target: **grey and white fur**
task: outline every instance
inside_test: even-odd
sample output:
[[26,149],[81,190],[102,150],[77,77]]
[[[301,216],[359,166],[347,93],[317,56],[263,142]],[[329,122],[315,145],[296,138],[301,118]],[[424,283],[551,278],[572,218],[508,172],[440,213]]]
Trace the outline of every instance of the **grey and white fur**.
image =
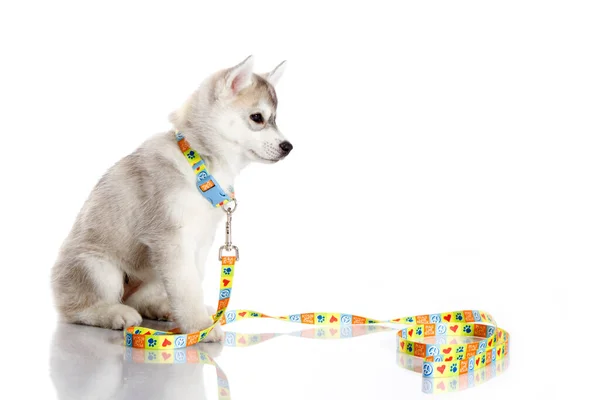
[[[173,130],[150,137],[135,150],[112,166],[99,181],[84,204],[60,250],[52,272],[52,286],[56,308],[63,321],[112,329],[120,329],[141,323],[142,318],[175,320],[183,333],[198,331],[212,324],[211,311],[205,307],[202,288],[204,265],[218,225],[226,215],[221,208],[213,208],[195,186],[195,174],[181,152],[174,137],[174,130],[178,129],[184,133],[190,144],[205,160],[208,168],[224,189],[232,185],[239,172],[251,162],[275,163],[288,155],[293,145],[283,137],[276,124],[277,98],[274,88],[286,65],[282,63],[269,73],[258,74],[253,72],[253,56],[236,65],[217,72],[206,78],[182,106],[170,115]],[[222,337],[221,329],[214,329],[205,341],[219,341]]]

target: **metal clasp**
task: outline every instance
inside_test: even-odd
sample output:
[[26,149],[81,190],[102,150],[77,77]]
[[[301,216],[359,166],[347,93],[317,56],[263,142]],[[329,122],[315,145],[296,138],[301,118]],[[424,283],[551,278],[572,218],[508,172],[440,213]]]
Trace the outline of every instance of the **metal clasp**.
[[237,202],[233,199],[222,207],[227,216],[226,218],[225,231],[225,244],[219,248],[219,260],[222,260],[224,250],[230,252],[233,250],[235,253],[236,261],[239,260],[239,250],[237,246],[233,246],[231,237],[232,235],[232,215],[237,207]]

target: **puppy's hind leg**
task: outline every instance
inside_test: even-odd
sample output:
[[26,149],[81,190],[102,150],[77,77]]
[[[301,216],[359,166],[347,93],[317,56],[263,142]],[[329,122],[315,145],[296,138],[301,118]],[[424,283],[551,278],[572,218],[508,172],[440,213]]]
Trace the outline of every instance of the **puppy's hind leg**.
[[60,314],[67,322],[118,330],[141,323],[142,317],[135,309],[120,302],[123,291],[123,272],[108,260],[89,255],[83,255],[75,258],[59,260],[53,270],[53,286],[57,308]]

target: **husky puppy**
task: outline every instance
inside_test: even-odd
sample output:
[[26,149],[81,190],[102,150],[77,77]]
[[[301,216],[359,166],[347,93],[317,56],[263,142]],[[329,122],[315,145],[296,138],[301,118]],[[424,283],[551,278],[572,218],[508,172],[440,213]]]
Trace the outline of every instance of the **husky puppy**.
[[[173,130],[151,137],[109,169],[97,184],[84,204],[60,250],[51,277],[55,304],[62,321],[119,330],[142,322],[142,318],[175,320],[183,333],[199,331],[212,324],[212,311],[204,305],[202,286],[204,265],[218,225],[226,215],[222,209],[213,207],[197,190],[195,174],[178,146],[174,133],[178,129],[205,161],[208,170],[224,189],[233,187],[234,178],[251,162],[275,163],[286,157],[294,147],[280,132],[276,124],[277,98],[274,87],[283,73],[285,61],[268,73],[257,74],[253,72],[253,57],[250,56],[239,64],[217,72],[205,79],[179,110],[169,114]],[[221,329],[213,329],[205,341],[219,341],[222,337]]]

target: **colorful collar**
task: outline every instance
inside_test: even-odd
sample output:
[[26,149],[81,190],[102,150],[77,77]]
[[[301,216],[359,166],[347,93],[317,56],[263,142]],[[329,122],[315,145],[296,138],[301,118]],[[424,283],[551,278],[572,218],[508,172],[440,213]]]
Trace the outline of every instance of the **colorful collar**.
[[196,175],[196,186],[199,192],[210,202],[213,207],[220,207],[235,199],[233,187],[229,186],[230,195],[224,191],[214,177],[209,172],[204,161],[200,156],[198,152],[193,149],[180,131],[176,130],[175,135],[179,147],[194,171]]

